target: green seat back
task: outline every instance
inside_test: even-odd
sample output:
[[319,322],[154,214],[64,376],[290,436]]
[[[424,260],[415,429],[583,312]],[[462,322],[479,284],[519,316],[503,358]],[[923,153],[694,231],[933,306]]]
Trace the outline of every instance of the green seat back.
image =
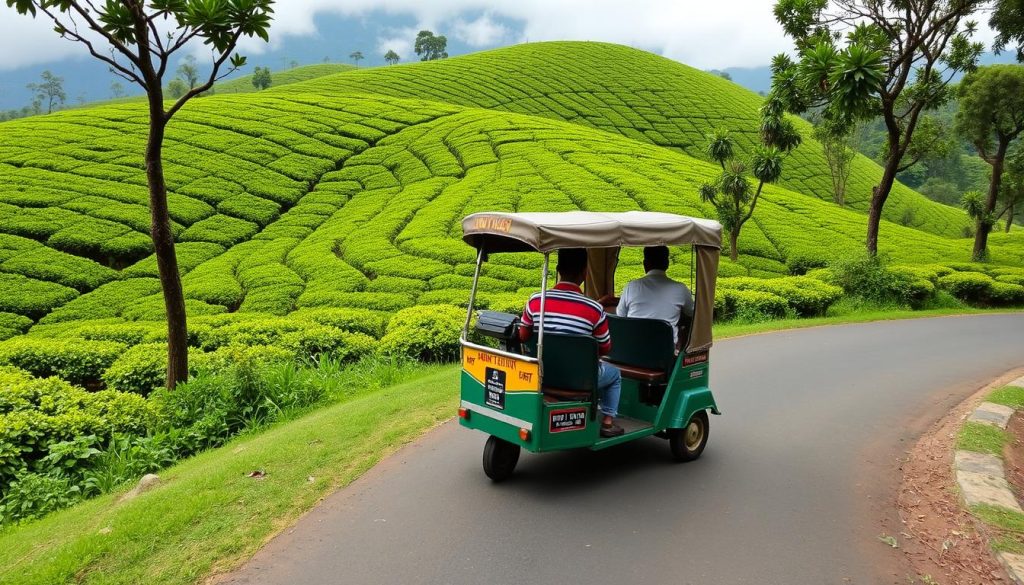
[[611,352],[606,356],[610,361],[631,366],[670,373],[675,361],[675,347],[671,326],[664,321],[656,319],[629,318],[607,315],[612,344]]
[[[563,334],[545,332],[542,360],[543,368],[543,386],[565,390],[593,392],[597,389],[598,369],[598,342],[591,336]],[[527,355],[536,356],[536,333],[524,345]]]

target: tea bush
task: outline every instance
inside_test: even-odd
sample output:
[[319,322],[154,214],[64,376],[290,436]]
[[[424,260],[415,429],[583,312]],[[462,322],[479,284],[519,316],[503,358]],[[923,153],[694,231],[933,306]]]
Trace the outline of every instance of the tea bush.
[[994,282],[992,278],[982,273],[962,271],[939,277],[938,284],[943,289],[948,291],[957,298],[972,304],[986,304],[990,299]]
[[49,339],[22,336],[0,342],[0,365],[8,365],[22,369],[40,377],[56,376],[75,384],[94,384],[100,381],[104,373],[125,350],[126,346],[118,342],[65,339]]
[[823,315],[831,304],[837,301],[843,295],[843,289],[820,281],[813,278],[796,276],[767,279],[759,279],[750,277],[724,278],[719,280],[718,286],[724,289],[767,292],[787,300],[787,304],[797,316],[806,317]]
[[459,353],[459,336],[465,321],[466,311],[453,306],[434,305],[407,308],[397,312],[388,324],[386,333],[380,341],[380,350],[385,353],[404,356],[428,362],[444,362],[457,360]]
[[786,299],[770,292],[755,290],[717,289],[716,292],[714,314],[717,320],[737,319],[754,321],[773,318],[785,317],[789,304]]

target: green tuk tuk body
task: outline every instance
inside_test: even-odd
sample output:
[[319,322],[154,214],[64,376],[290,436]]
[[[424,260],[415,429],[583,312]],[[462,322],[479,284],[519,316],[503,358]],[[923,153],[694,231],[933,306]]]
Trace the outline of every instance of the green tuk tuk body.
[[[708,412],[720,414],[709,386],[710,330],[721,229],[718,223],[669,214],[644,212],[610,213],[571,212],[565,213],[485,213],[468,216],[463,223],[464,239],[479,251],[469,309],[461,340],[462,357],[460,425],[490,434],[484,453],[484,468],[487,475],[498,482],[512,474],[521,448],[537,453],[579,448],[597,450],[650,435],[667,438],[676,460],[692,460],[700,456],[708,439]],[[611,353],[599,359],[595,340],[589,337],[544,333],[543,316],[551,251],[572,247],[588,248],[591,258],[586,293],[594,298],[612,291],[619,247],[623,246],[686,245],[692,245],[697,259],[694,313],[688,327],[681,331],[681,352],[676,350],[671,326],[663,321],[607,316],[612,339]],[[505,333],[506,346],[500,349],[469,341],[469,329],[481,266],[491,253],[532,251],[544,253],[541,309],[536,337],[519,349],[512,330]],[[622,383],[618,422],[626,431],[618,437],[601,438],[598,407],[597,360],[604,359],[621,369]],[[514,316],[508,315],[511,330],[517,328]]]

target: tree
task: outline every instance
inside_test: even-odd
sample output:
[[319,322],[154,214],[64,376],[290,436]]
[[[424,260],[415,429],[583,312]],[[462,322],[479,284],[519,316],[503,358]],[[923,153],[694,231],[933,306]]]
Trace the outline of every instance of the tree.
[[325,56],[323,59],[323,63],[330,63],[331,60],[329,56]]
[[980,68],[962,81],[959,91],[960,108],[956,116],[956,126],[958,133],[976,147],[980,157],[992,167],[988,190],[980,211],[972,216],[977,221],[973,253],[974,260],[981,261],[987,257],[987,238],[998,216],[993,216],[1001,193],[1001,183],[1007,154],[1011,145],[1024,131],[1024,67],[1017,65],[995,65]]
[[[168,354],[167,387],[171,389],[188,378],[187,331],[185,305],[168,209],[167,191],[162,160],[163,144],[167,125],[188,101],[211,88],[218,79],[244,65],[246,58],[233,52],[241,37],[258,37],[268,42],[273,0],[127,0],[99,3],[88,0],[6,0],[7,6],[13,7],[22,15],[43,16],[53,23],[55,32],[61,37],[79,43],[95,58],[106,64],[116,75],[141,87],[146,92],[149,120],[149,129],[144,155],[151,219],[151,235],[163,294],[168,326]],[[196,38],[211,50],[212,66],[209,75],[201,85],[192,88],[168,107],[164,102],[163,79],[172,57]],[[229,71],[220,73],[226,63]]]
[[881,178],[871,192],[865,248],[871,256],[877,255],[879,227],[884,207],[924,112],[937,108],[951,99],[950,83],[959,73],[974,70],[984,46],[970,41],[977,25],[966,20],[987,3],[983,0],[778,0],[774,8],[774,14],[788,36],[794,39],[799,56],[796,62],[783,54],[773,59],[773,82],[789,112],[800,113],[820,107],[825,118],[839,127],[853,125],[859,120],[881,116],[885,122],[887,148]]
[[415,41],[414,50],[417,55],[421,57],[421,61],[444,59],[448,57],[446,50],[447,40],[445,36],[441,35],[434,36],[434,33],[428,30],[421,30],[418,34]]
[[352,52],[348,57],[353,60],[354,64],[358,67],[358,62],[364,59],[364,55],[359,50]]
[[715,69],[711,69],[706,71],[724,79],[728,81],[732,81],[732,77],[728,72],[720,70]]
[[196,58],[190,54],[183,59],[176,72],[178,77],[182,79],[187,85],[189,90],[193,88],[199,83],[199,73]]
[[291,60],[289,63],[289,67],[292,69],[296,68],[299,66],[299,62],[296,60]]
[[394,65],[398,63],[401,59],[400,55],[393,50],[388,50],[384,57],[385,61],[390,65]]
[[180,78],[174,78],[167,85],[165,92],[170,99],[178,99],[185,95],[190,89],[186,81]]
[[37,112],[41,114],[42,104],[46,104],[46,113],[52,113],[55,105],[63,105],[67,98],[66,94],[63,87],[64,78],[53,75],[49,70],[44,70],[41,75],[41,83],[29,83],[26,88],[35,95],[33,104]]
[[997,32],[993,47],[995,53],[999,54],[1010,45],[1015,45],[1017,60],[1024,63],[1024,0],[997,0],[989,21],[989,26]]
[[1004,213],[1006,214],[1005,231],[1009,233],[1013,223],[1016,209],[1024,204],[1024,149],[1019,142],[1007,160],[1005,174],[1005,178],[1001,186],[1002,193],[1001,199],[1005,207]]
[[112,98],[116,99],[124,97],[126,93],[124,86],[119,81],[115,81],[111,83],[110,89]]
[[252,76],[252,85],[258,90],[264,90],[268,88],[272,85],[272,79],[269,67],[256,67]]
[[833,201],[840,206],[845,206],[845,197],[847,184],[852,168],[851,164],[857,152],[851,145],[851,131],[847,129],[836,129],[825,123],[819,123],[814,126],[814,136],[821,143],[824,156],[829,167],[833,188]]
[[738,240],[743,226],[753,215],[765,184],[776,183],[781,176],[784,158],[801,143],[801,138],[794,125],[783,117],[783,106],[779,100],[770,97],[761,110],[760,145],[754,150],[750,164],[750,170],[758,186],[753,188],[747,176],[747,167],[735,158],[735,148],[727,131],[718,130],[710,137],[706,152],[723,170],[715,182],[702,184],[699,194],[702,200],[715,206],[719,220],[729,236],[730,246],[730,259],[735,262],[738,258]]

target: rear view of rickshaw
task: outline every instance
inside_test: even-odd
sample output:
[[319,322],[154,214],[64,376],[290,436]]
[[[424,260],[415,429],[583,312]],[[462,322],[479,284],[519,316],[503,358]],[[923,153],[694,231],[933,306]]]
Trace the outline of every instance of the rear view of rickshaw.
[[[668,439],[673,458],[682,462],[699,458],[705,447],[709,431],[709,413],[720,414],[708,385],[714,296],[722,228],[717,222],[665,213],[645,212],[606,213],[566,212],[562,213],[477,213],[463,219],[464,241],[477,250],[477,262],[466,320],[461,337],[462,357],[460,425],[489,433],[483,456],[484,472],[496,482],[511,476],[523,448],[535,453],[581,448],[597,450],[652,435]],[[616,317],[612,308],[607,315],[613,346],[609,354],[600,357],[594,337],[545,332],[544,313],[549,285],[550,253],[565,248],[586,248],[589,259],[584,294],[595,300],[614,296],[614,276],[621,247],[664,246],[689,246],[695,310],[681,320],[677,345],[670,323],[659,320]],[[535,251],[543,255],[539,317],[535,318],[536,330],[528,342],[519,343],[517,315],[480,311],[474,332],[470,331],[481,268],[492,254]],[[606,360],[621,370],[622,380],[618,422],[626,431],[621,435],[601,438],[598,384],[599,360]]]

